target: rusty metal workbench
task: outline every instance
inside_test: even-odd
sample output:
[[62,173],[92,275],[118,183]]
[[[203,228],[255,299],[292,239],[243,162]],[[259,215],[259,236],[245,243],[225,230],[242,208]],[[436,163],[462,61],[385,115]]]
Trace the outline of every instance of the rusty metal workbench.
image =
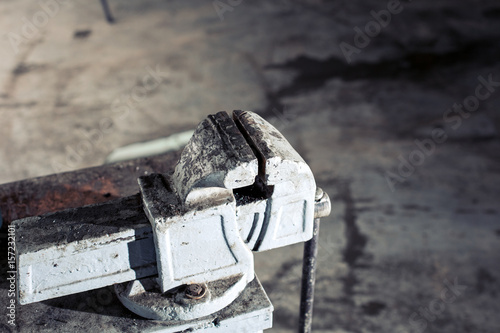
[[106,165],[69,172],[24,180],[0,185],[0,209],[3,219],[2,231],[11,221],[25,217],[39,215],[67,208],[72,208],[90,204],[104,202],[109,200],[134,194],[138,192],[137,177],[154,172],[163,173],[172,170],[180,155],[180,151],[168,153],[154,157],[146,158]]
[[[8,301],[7,258],[7,225],[15,219],[96,203],[103,202],[133,194],[138,192],[137,177],[156,172],[164,173],[172,170],[180,155],[180,150],[153,157],[140,159],[36,178],[0,185],[0,208],[3,220],[0,241],[0,260],[2,276],[0,282],[0,298]],[[142,319],[124,308],[109,287],[42,302],[16,307],[16,319],[17,329],[10,327],[4,319],[0,324],[0,331],[10,332],[39,331],[64,332],[69,331],[86,331],[93,328],[110,332],[136,332],[153,329],[162,325],[162,323]]]

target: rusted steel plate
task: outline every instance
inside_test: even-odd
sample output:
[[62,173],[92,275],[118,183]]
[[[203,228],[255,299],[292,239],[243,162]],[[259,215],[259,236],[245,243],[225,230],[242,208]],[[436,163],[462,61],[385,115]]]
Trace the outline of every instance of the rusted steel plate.
[[0,209],[3,218],[2,231],[14,220],[26,217],[39,215],[69,208],[74,208],[89,204],[105,202],[114,199],[134,194],[139,192],[137,178],[154,172],[163,173],[173,172],[174,167],[180,156],[180,150],[153,157],[146,158],[83,169],[75,171],[28,179],[0,185]]

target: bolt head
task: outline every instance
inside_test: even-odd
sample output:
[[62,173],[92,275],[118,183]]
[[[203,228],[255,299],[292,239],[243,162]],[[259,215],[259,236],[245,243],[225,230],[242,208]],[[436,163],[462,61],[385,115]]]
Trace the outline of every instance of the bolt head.
[[324,193],[322,189],[318,187],[316,188],[315,197],[315,201],[320,201],[323,196],[323,192]]
[[204,296],[206,292],[206,288],[203,286],[199,284],[191,284],[186,287],[185,293],[188,298],[195,299],[200,299]]

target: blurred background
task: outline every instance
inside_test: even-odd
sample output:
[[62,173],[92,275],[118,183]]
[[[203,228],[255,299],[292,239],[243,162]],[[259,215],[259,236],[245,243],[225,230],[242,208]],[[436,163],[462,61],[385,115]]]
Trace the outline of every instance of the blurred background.
[[[500,138],[500,4],[496,1],[417,0],[413,1],[380,0],[344,1],[302,0],[252,1],[108,0],[115,23],[107,23],[99,1],[28,0],[4,0],[0,2],[0,132],[0,183],[101,165],[120,147],[169,137],[192,130],[209,114],[237,109],[255,111],[277,127],[310,165],[318,183],[332,198],[332,215],[322,219],[313,332],[500,332]],[[275,307],[273,332],[294,332],[297,324],[302,250],[301,244],[256,255],[257,272]],[[182,141],[172,144],[159,149],[178,149]]]

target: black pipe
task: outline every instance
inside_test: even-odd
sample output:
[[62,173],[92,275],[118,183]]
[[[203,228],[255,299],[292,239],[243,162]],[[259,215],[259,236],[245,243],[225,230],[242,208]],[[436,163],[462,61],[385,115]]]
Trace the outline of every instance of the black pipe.
[[318,250],[318,240],[320,220],[319,218],[315,218],[313,228],[313,237],[304,244],[303,265],[302,273],[301,292],[299,327],[299,333],[310,333],[311,331],[313,311],[314,293],[315,281],[316,265]]
[[101,0],[101,2],[104,12],[106,19],[108,23],[114,23],[114,19],[111,13],[107,0]]

